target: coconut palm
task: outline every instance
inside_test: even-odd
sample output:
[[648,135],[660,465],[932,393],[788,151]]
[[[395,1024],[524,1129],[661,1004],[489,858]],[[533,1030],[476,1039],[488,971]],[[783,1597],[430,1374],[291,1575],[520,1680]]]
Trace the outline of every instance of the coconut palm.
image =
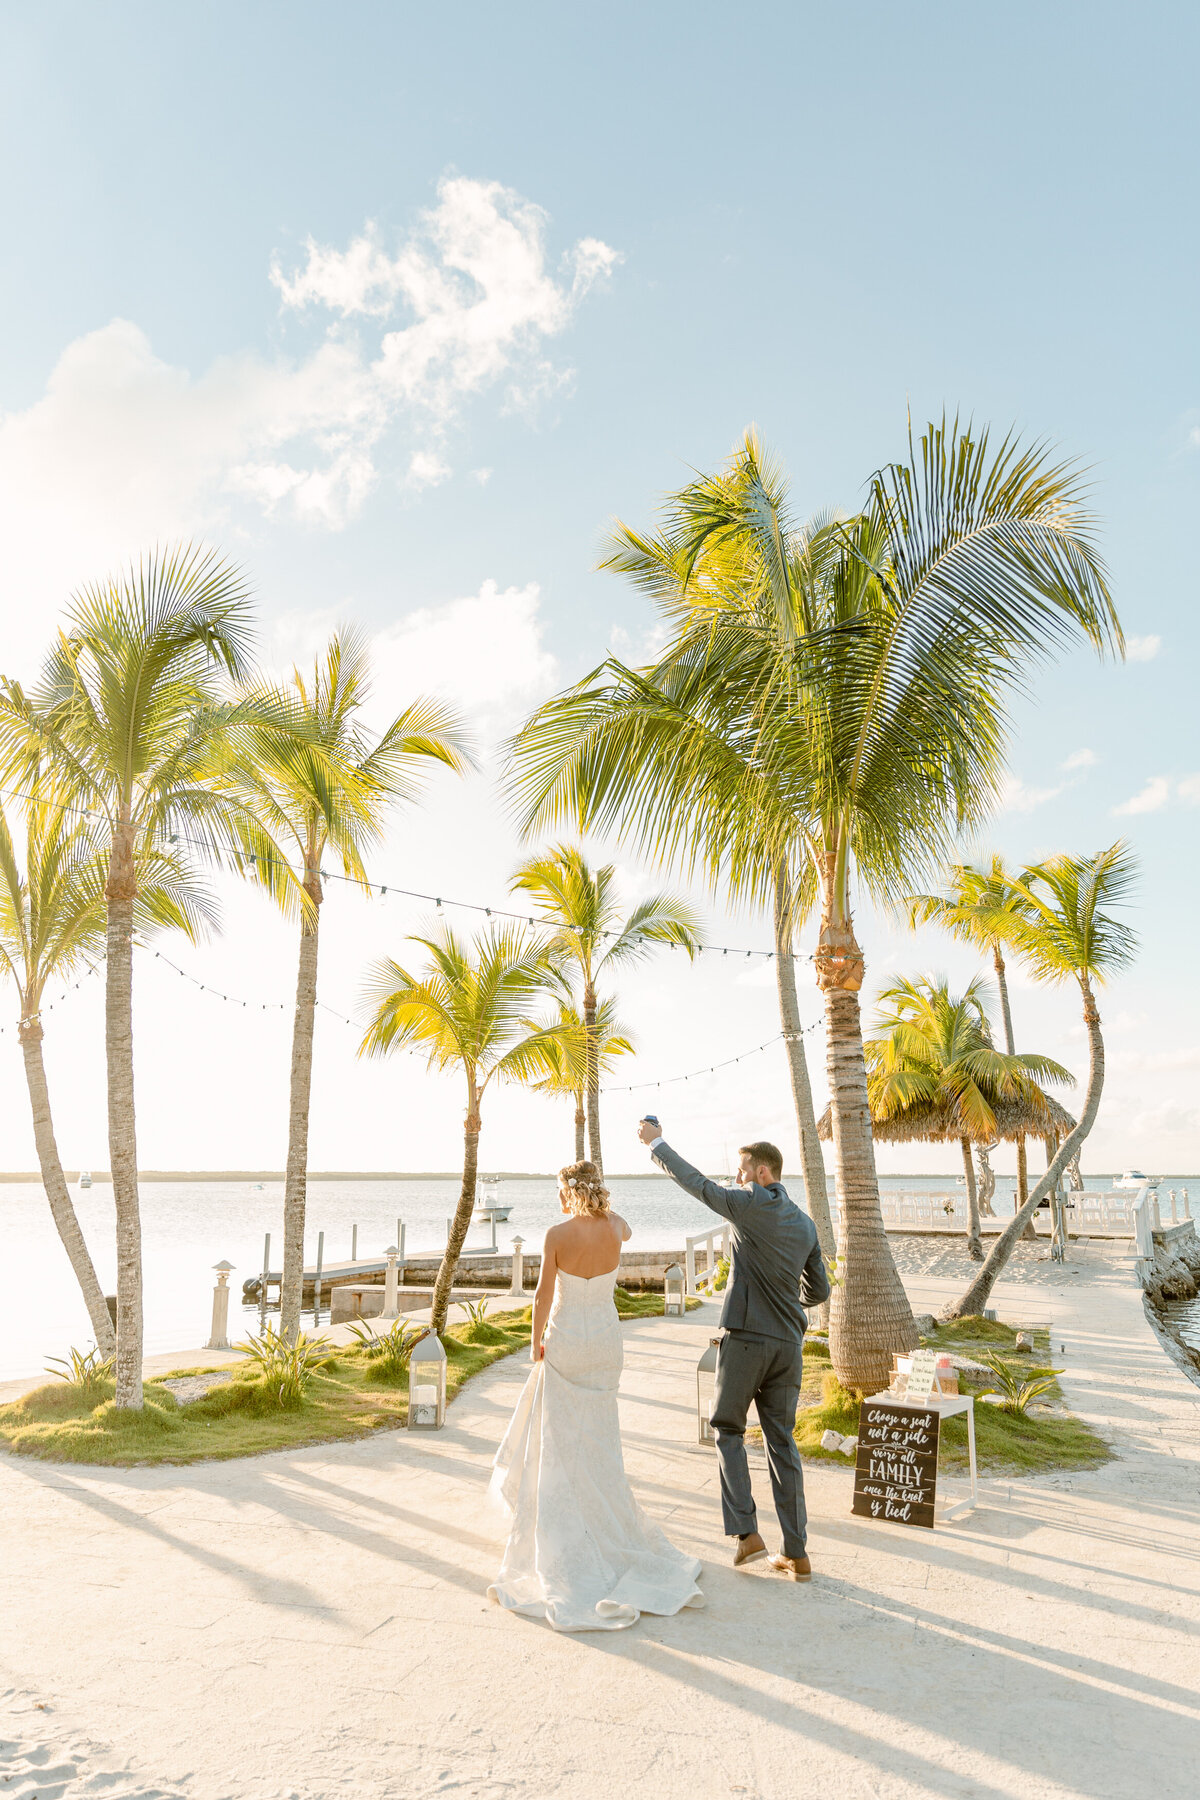
[[599,999],[597,985],[605,973],[646,960],[655,945],[668,944],[684,948],[690,959],[700,947],[700,927],[693,910],[677,897],[659,893],[641,902],[624,918],[616,890],[616,870],[611,864],[592,869],[579,848],[562,844],[524,863],[513,876],[512,889],[532,895],[540,920],[556,928],[546,944],[547,959],[556,967],[576,973],[581,990],[585,1053],[585,1099],[589,1156],[599,1169],[603,1169],[599,1111],[600,1075]]
[[[575,1162],[586,1158],[586,1129],[585,1096],[587,1076],[587,1037],[583,1016],[564,974],[556,974],[555,992],[561,984],[556,1014],[542,1023],[547,1036],[542,1053],[546,1073],[532,1085],[536,1091],[574,1101]],[[601,1078],[614,1066],[622,1055],[633,1053],[634,1044],[617,1020],[614,1001],[605,998],[597,1005],[595,1034],[597,1063]]]
[[380,837],[390,807],[417,799],[423,773],[437,763],[462,774],[471,764],[458,714],[435,699],[419,699],[399,713],[380,735],[368,729],[363,715],[370,696],[369,648],[358,630],[338,630],[308,674],[295,667],[289,683],[254,683],[243,690],[244,711],[227,777],[229,789],[239,799],[238,831],[249,874],[299,926],[300,940],[290,1076],[280,1331],[291,1340],[298,1333],[301,1308],[311,1082],[324,860],[335,857],[346,877],[370,891],[363,855]]
[[[826,1012],[827,1071],[832,1098],[842,1277],[831,1306],[831,1357],[842,1384],[867,1391],[886,1382],[893,1352],[916,1343],[915,1326],[884,1233],[871,1135],[858,999],[865,965],[851,915],[854,888],[891,905],[949,853],[959,831],[980,821],[994,800],[1003,770],[1007,699],[1037,659],[1078,635],[1100,650],[1121,645],[1120,632],[1074,472],[1008,437],[994,449],[988,435],[942,422],[874,476],[861,514],[799,529],[789,516],[786,484],[751,435],[727,468],[672,497],[659,539],[624,531],[619,566],[659,603],[675,635],[651,671],[624,671],[620,680],[698,694],[710,731],[689,758],[674,732],[671,758],[662,756],[653,725],[613,732],[605,701],[614,683],[590,678],[556,710],[537,715],[516,747],[518,791],[529,823],[568,816],[583,829],[618,824],[642,844],[678,845],[687,835],[676,815],[712,805],[726,819],[706,859],[734,864],[756,840],[763,878],[800,843],[819,897],[821,922],[815,969]],[[732,734],[744,745],[763,802],[762,834],[747,836],[725,763],[709,764],[702,748]]]
[[[949,866],[945,893],[911,895],[905,904],[911,926],[934,922],[956,939],[991,954],[999,994],[1005,1046],[1009,1056],[1016,1052],[1003,947],[1008,919],[1022,910],[1023,902],[1010,885],[1003,858],[994,854],[986,866],[958,862]],[[1017,1138],[1017,1205],[1023,1205],[1028,1195],[1028,1172],[1026,1142],[1024,1136]]]
[[439,1334],[445,1327],[453,1278],[475,1205],[482,1100],[492,1080],[532,1083],[543,1073],[548,1031],[533,1020],[533,1007],[552,978],[542,945],[526,930],[492,926],[468,944],[446,926],[435,936],[412,939],[429,954],[426,970],[415,975],[390,958],[379,962],[367,974],[363,997],[372,1014],[359,1053],[380,1056],[408,1047],[424,1049],[431,1070],[461,1067],[467,1088],[462,1186],[433,1292],[432,1323]]
[[913,1109],[944,1114],[961,1147],[968,1202],[968,1254],[976,1261],[984,1260],[972,1144],[994,1141],[997,1133],[996,1105],[1017,1100],[1036,1107],[1044,1098],[1039,1083],[1071,1083],[1073,1078],[1063,1066],[1046,1057],[1000,1052],[993,1046],[982,981],[975,979],[956,997],[944,979],[925,977],[895,981],[879,995],[875,1034],[863,1044],[872,1117],[882,1123]]
[[117,1225],[117,1307],[116,1406],[137,1409],[142,1406],[142,1267],[133,1066],[133,950],[141,865],[175,836],[206,852],[228,842],[229,807],[214,791],[211,771],[225,717],[217,685],[221,673],[240,677],[248,667],[250,613],[244,577],[212,551],[189,546],[156,551],[121,574],[79,591],[68,610],[68,627],[55,642],[32,698],[13,680],[0,686],[0,749],[6,769],[41,779],[94,816],[100,848],[106,859],[106,1049],[109,1152]]
[[1056,856],[1029,868],[1009,882],[1025,909],[1011,916],[1007,941],[1034,978],[1056,984],[1073,982],[1078,986],[1089,1049],[1089,1073],[1085,1100],[1077,1125],[1060,1139],[1045,1172],[992,1247],[982,1269],[950,1313],[950,1317],[980,1314],[1015,1245],[1042,1199],[1056,1189],[1060,1176],[1079,1152],[1097,1116],[1105,1075],[1105,1052],[1094,987],[1133,962],[1137,943],[1135,933],[1109,910],[1126,902],[1137,879],[1137,861],[1126,843],[1120,840],[1092,857]]
[[[116,1355],[116,1333],[71,1199],[59,1154],[43,1057],[45,991],[49,983],[69,980],[104,956],[107,860],[93,823],[50,801],[35,797],[25,803],[22,855],[18,851],[8,819],[0,808],[0,965],[16,986],[20,1012],[18,1025],[42,1181],[54,1223],[78,1282],[101,1356]],[[185,931],[193,940],[212,915],[206,897],[196,889],[178,858],[154,852],[139,861],[133,928],[139,935],[167,926]]]
[[[826,1257],[834,1257],[835,1244],[797,994],[794,947],[796,931],[812,907],[816,886],[784,785],[760,764],[757,725],[736,702],[731,707],[704,658],[679,658],[636,672],[611,658],[579,688],[542,706],[510,746],[511,783],[526,830],[586,819],[630,835],[640,853],[701,879],[730,900],[771,909],[780,1028],[786,1044],[808,1206]],[[732,587],[745,580],[742,561],[725,546],[707,546],[692,568],[682,565],[673,530],[646,540],[621,527],[605,565],[635,575],[673,614],[675,597],[691,579]],[[804,577],[816,580],[831,541],[827,531],[814,533],[803,549]]]

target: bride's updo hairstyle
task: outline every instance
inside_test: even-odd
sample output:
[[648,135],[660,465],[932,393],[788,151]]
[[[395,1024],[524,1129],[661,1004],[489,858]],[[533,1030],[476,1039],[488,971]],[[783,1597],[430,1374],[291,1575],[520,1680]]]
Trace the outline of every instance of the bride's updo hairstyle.
[[559,1184],[570,1212],[575,1215],[597,1217],[607,1215],[610,1210],[609,1192],[595,1163],[585,1159],[566,1166],[559,1172]]

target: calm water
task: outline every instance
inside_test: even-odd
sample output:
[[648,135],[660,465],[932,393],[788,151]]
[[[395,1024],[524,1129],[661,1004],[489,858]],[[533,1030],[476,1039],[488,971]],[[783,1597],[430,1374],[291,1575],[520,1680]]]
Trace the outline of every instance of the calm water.
[[[234,1264],[231,1332],[238,1332],[257,1315],[240,1313],[241,1281],[261,1269],[264,1232],[272,1232],[272,1267],[280,1267],[282,1244],[282,1183],[148,1183],[142,1189],[147,1354],[199,1346],[209,1337],[213,1264],[224,1258]],[[0,1380],[39,1373],[46,1356],[91,1343],[89,1323],[39,1185],[0,1184],[0,1266],[6,1276],[0,1313]],[[309,1191],[306,1263],[315,1263],[318,1231],[325,1230],[325,1262],[349,1259],[352,1225],[357,1223],[359,1257],[379,1255],[395,1239],[397,1218],[405,1220],[409,1253],[440,1251],[458,1191],[457,1181],[313,1182]],[[612,1182],[614,1202],[634,1228],[633,1247],[682,1249],[684,1236],[710,1228],[714,1216],[665,1180],[615,1177]],[[512,1205],[509,1223],[496,1229],[503,1250],[518,1232],[535,1249],[545,1229],[560,1215],[553,1181],[512,1179],[500,1183],[501,1200]],[[72,1194],[105,1292],[115,1292],[114,1222],[111,1187],[101,1184]],[[953,1177],[883,1177],[880,1185],[893,1190],[954,1192]],[[1161,1193],[1185,1185],[1200,1202],[1200,1177],[1164,1177]],[[1011,1211],[1013,1181],[997,1179],[996,1211]],[[1089,1187],[1110,1187],[1112,1178],[1088,1178]],[[482,1246],[488,1237],[481,1227],[468,1240]],[[793,1192],[802,1192],[802,1181],[793,1179]]]

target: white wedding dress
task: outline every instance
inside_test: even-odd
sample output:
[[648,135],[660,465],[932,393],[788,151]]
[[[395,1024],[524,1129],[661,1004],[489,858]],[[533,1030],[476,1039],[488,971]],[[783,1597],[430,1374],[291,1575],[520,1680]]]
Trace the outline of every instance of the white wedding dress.
[[624,1471],[616,1396],[623,1362],[622,1336],[613,1298],[616,1270],[588,1279],[560,1271],[544,1340],[545,1356],[533,1368],[494,1461],[490,1493],[501,1501],[512,1523],[497,1579],[487,1592],[501,1607],[546,1620],[559,1631],[610,1630],[634,1625],[641,1613],[669,1614],[705,1603],[697,1585],[701,1563],[675,1548],[637,1504]]

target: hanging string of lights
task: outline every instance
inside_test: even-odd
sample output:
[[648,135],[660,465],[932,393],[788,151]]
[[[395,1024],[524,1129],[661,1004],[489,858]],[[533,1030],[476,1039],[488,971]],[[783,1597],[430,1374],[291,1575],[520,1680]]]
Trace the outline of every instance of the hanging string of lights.
[[[581,930],[513,910],[404,888],[393,882],[362,881],[339,872],[320,869],[323,882],[335,882],[377,894],[385,901],[390,896],[432,903],[439,914],[447,908],[471,912],[559,934],[566,930]],[[171,839],[201,850],[227,870],[237,872],[238,861],[250,861],[287,870],[298,880],[304,873],[283,858],[248,851],[230,852],[215,851],[211,843],[176,832]],[[706,944],[698,948],[698,955],[711,957],[774,960],[775,950]],[[58,810],[87,818],[100,819],[105,816],[93,809],[63,802]],[[32,796],[11,790],[0,789],[1,796],[27,802]],[[647,941],[671,950],[683,948],[679,943],[655,938]],[[792,952],[794,962],[812,963],[814,955]],[[597,935],[602,939],[617,938],[621,933],[603,930]]]
[[703,1077],[732,1066],[758,1054],[780,1042],[788,1042],[803,1038],[806,1033],[820,1028],[821,1021],[802,1027],[797,1034],[779,1033],[758,1046],[718,1063],[685,1074],[654,1081],[618,1086],[605,1085],[601,1091],[608,1094],[625,1093],[669,1086]]

